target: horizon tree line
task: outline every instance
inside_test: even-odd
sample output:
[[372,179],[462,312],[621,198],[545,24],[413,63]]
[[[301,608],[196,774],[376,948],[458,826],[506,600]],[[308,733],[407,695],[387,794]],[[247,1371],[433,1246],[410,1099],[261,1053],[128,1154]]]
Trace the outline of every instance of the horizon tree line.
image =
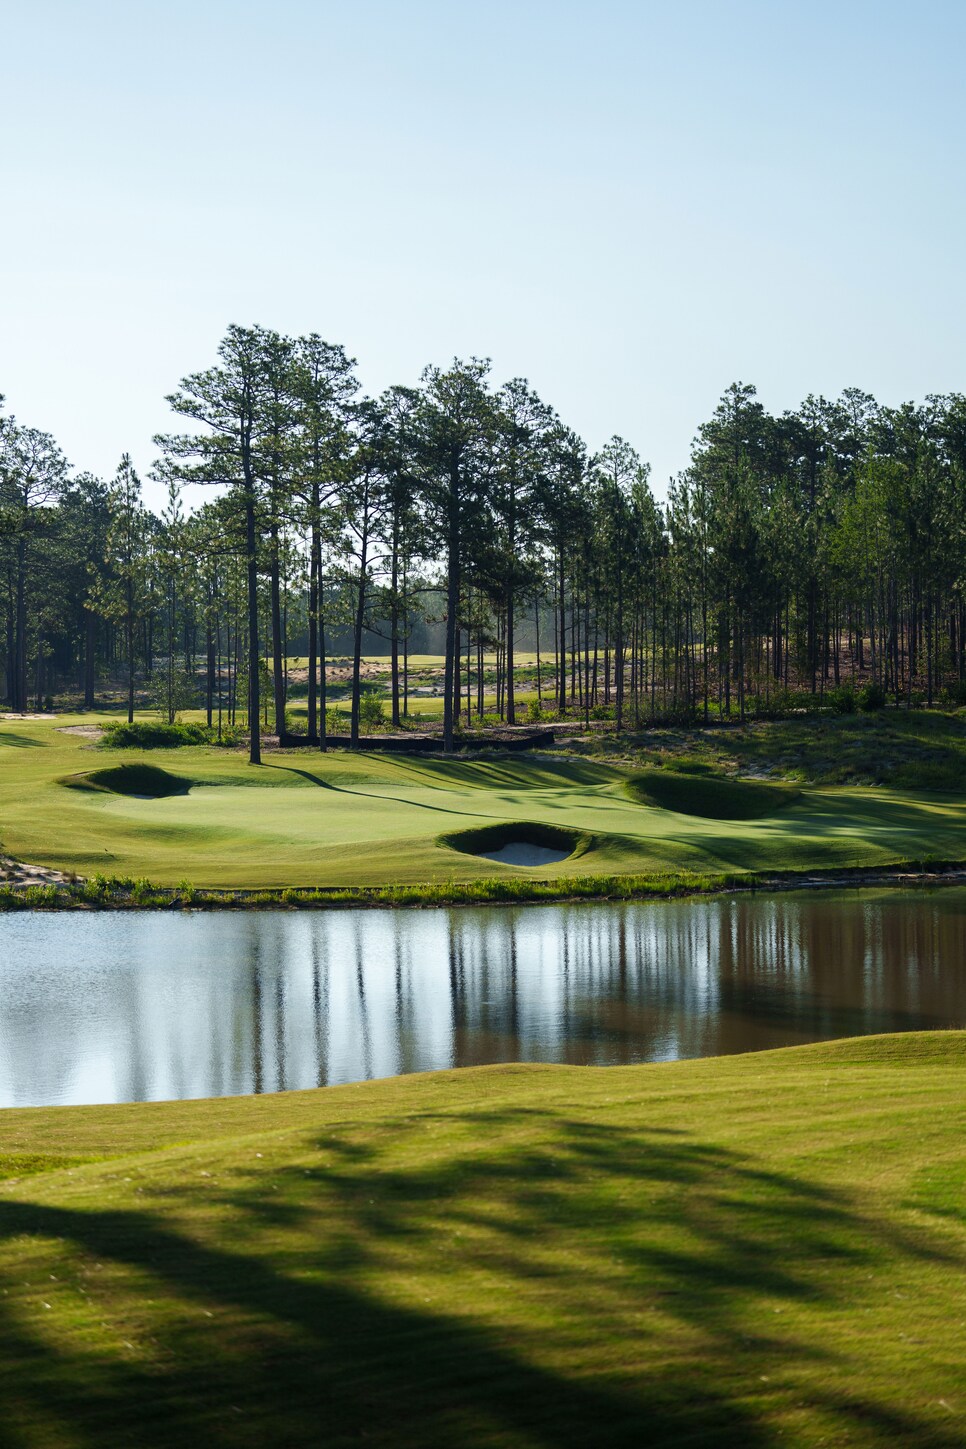
[[[138,678],[169,717],[203,699],[207,719],[248,731],[251,760],[260,760],[262,731],[286,737],[293,637],[306,642],[307,741],[325,749],[329,735],[327,654],[334,637],[351,640],[350,743],[359,743],[364,713],[363,642],[377,635],[390,658],[390,724],[400,729],[409,711],[409,643],[427,618],[443,625],[443,748],[454,749],[461,725],[481,718],[492,685],[499,719],[517,724],[521,683],[538,696],[528,712],[614,719],[618,729],[662,722],[706,722],[782,711],[826,697],[840,701],[862,681],[895,703],[966,700],[966,398],[957,392],[888,408],[856,388],[834,401],[809,395],[798,409],[771,416],[749,384],[733,383],[694,439],[690,464],[658,502],[640,454],[619,436],[594,454],[521,377],[494,385],[488,360],[475,357],[425,369],[417,386],[393,386],[374,399],[361,394],[353,358],[316,334],[291,339],[267,328],[231,326],[211,367],[186,376],[168,398],[177,428],[159,437],[153,477],[167,487],[167,505],[152,513],[127,453],[109,483],[70,469],[54,438],[0,411],[0,570],[4,591],[4,694],[10,710],[20,713],[71,683],[92,708],[99,680],[124,678],[128,718],[134,718]],[[216,490],[188,514],[181,497],[189,484]],[[521,630],[536,646],[537,663],[519,664]]]

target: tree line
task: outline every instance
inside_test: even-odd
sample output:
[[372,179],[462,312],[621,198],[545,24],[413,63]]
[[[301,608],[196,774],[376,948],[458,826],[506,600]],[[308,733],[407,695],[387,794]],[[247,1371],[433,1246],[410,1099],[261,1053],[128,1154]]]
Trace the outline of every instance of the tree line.
[[[389,661],[391,722],[402,728],[409,710],[409,647],[421,619],[438,618],[444,627],[442,746],[453,749],[462,724],[481,718],[491,685],[501,720],[518,723],[520,684],[538,693],[528,712],[615,720],[617,727],[739,719],[828,701],[845,709],[859,684],[878,702],[965,701],[966,397],[955,393],[889,408],[854,388],[835,401],[810,396],[795,410],[771,416],[748,384],[733,383],[696,435],[689,466],[657,501],[642,457],[620,436],[594,454],[522,378],[496,385],[488,361],[475,358],[425,370],[418,383],[365,397],[346,349],[321,339],[232,326],[211,367],[185,377],[168,399],[177,425],[160,438],[153,476],[167,487],[167,506],[152,512],[127,454],[110,481],[72,472],[53,437],[0,411],[0,570],[4,593],[4,692],[10,710],[22,711],[72,684],[90,708],[103,680],[123,681],[132,720],[139,682],[170,715],[193,704],[249,735],[251,759],[259,761],[263,728],[285,737],[292,639],[306,648],[307,740],[325,749],[328,736],[327,654],[335,635],[352,641],[350,740],[358,743],[364,710],[363,640],[381,637]],[[194,510],[185,511],[182,490],[198,484],[213,489]],[[524,635],[538,663],[517,663]],[[484,657],[496,655],[496,671],[484,688]]]

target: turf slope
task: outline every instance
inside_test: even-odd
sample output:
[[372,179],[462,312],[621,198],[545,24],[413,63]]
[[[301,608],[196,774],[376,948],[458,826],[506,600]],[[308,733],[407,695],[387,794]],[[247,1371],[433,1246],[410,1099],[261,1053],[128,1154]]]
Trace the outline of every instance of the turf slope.
[[966,1436],[966,1108],[966,1032],[857,1040],[742,1057],[631,1068],[495,1067],[253,1099],[0,1113],[0,1443],[13,1446],[332,1445],[450,1446],[843,1445],[961,1446]]

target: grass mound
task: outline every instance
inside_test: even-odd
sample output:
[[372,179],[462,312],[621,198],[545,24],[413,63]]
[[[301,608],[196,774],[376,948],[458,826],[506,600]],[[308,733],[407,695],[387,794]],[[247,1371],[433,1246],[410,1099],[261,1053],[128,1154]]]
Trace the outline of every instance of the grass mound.
[[440,844],[469,855],[479,855],[500,850],[512,843],[544,847],[548,849],[566,852],[567,857],[583,855],[593,844],[593,836],[564,827],[535,822],[506,821],[492,825],[447,833],[439,837]]
[[191,779],[173,774],[159,767],[141,762],[133,762],[105,768],[67,778],[62,782],[71,789],[98,791],[134,797],[161,798],[187,793],[193,783]]
[[767,817],[794,802],[801,794],[796,787],[777,783],[740,780],[690,772],[650,767],[631,777],[626,786],[627,793],[641,804],[689,815],[722,820],[751,820]]
[[959,1449],[966,1335],[961,1304],[966,1235],[961,1117],[966,1078],[966,1035],[932,1032],[720,1059],[628,1068],[498,1066],[243,1099],[4,1111],[0,1123],[0,1350],[4,1367],[0,1441],[16,1446],[145,1446],[375,1445],[383,1449],[615,1449],[687,1445]]

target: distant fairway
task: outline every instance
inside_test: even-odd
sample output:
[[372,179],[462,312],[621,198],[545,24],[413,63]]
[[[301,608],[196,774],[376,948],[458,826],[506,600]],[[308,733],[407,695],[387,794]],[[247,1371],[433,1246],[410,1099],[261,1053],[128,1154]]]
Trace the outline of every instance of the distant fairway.
[[[430,760],[348,752],[267,754],[263,768],[251,767],[238,752],[199,747],[139,753],[96,749],[90,740],[38,720],[0,723],[0,815],[3,849],[18,859],[80,873],[146,877],[161,885],[268,887],[464,881],[506,875],[544,879],[629,873],[710,872],[871,866],[924,857],[966,858],[966,803],[959,797],[883,788],[816,787],[793,790],[649,770],[643,796],[629,788],[635,772],[599,760],[542,754],[474,759]],[[482,859],[442,842],[440,837],[515,821],[566,828],[583,839],[581,851],[560,864],[530,869]]]

